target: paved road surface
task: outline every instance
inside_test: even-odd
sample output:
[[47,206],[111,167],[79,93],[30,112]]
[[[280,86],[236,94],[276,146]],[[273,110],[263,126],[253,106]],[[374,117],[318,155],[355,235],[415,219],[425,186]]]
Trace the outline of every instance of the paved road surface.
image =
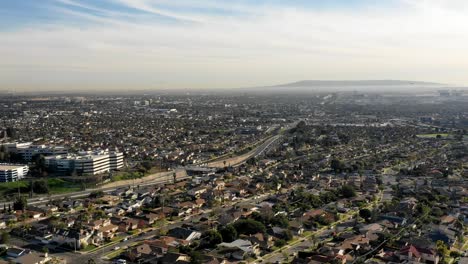
[[[64,253],[58,254],[53,254],[66,259],[68,263],[87,263],[88,259],[93,259],[97,263],[111,263],[111,261],[106,259],[105,256],[113,251],[116,246],[123,248],[132,244],[152,238],[159,233],[159,229],[157,229],[148,232],[143,235],[129,236],[128,240],[123,242],[118,243],[111,246],[102,248],[94,252],[90,253],[83,253],[83,254],[71,252]],[[213,210],[219,210],[219,215],[224,213],[236,205],[240,203],[250,202],[255,201],[253,202],[259,203],[267,199],[270,194],[264,194],[257,196],[251,197],[227,204],[225,207],[220,207],[215,209],[211,209],[203,210],[200,214],[191,216],[175,222],[169,222],[163,227],[166,229],[171,229],[175,227],[180,227],[184,224],[191,223],[193,217],[205,217],[209,218],[210,214]]]
[[[117,182],[113,187],[88,189],[84,191],[74,192],[70,193],[47,196],[35,198],[28,199],[28,204],[31,205],[44,204],[52,200],[67,198],[75,198],[86,197],[91,193],[96,191],[111,192],[123,187],[128,187],[134,185],[127,182],[119,183],[121,182]],[[176,171],[169,171],[160,174],[160,176],[155,179],[142,183],[135,183],[135,186],[139,185],[140,187],[173,182],[173,173]],[[186,174],[183,169],[177,169],[177,180],[181,180],[191,178],[191,177]],[[12,203],[13,201],[7,202],[0,203],[0,206],[2,209],[5,203],[7,205]]]
[[224,159],[208,163],[206,167],[215,168],[222,168],[226,166],[235,166],[245,162],[249,159],[253,157],[257,156],[264,152],[266,150],[280,138],[280,137],[281,136],[277,135],[268,139],[263,143],[259,146],[247,153],[239,156]]

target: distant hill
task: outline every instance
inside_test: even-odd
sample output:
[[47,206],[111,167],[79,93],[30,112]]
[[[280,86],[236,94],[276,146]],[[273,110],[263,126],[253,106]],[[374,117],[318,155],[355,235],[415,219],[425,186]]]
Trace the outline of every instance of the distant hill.
[[331,81],[325,80],[304,80],[296,82],[279,85],[271,86],[269,87],[302,87],[325,86],[388,86],[411,85],[417,85],[430,86],[434,85],[438,86],[444,84],[437,83],[416,81],[394,80],[329,80]]
[[246,92],[256,93],[300,93],[323,92],[340,92],[355,91],[378,92],[414,92],[424,90],[433,90],[445,86],[444,84],[429,82],[398,80],[303,80],[301,81],[271,86],[247,88],[242,88],[240,89]]

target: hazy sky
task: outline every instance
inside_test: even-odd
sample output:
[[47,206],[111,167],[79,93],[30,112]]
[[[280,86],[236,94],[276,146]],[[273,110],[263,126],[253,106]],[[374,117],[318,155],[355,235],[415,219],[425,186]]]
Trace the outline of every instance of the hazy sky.
[[157,0],[2,0],[0,6],[0,90],[112,89],[189,88],[222,88],[269,85],[307,79],[398,79],[441,82],[452,84],[468,84],[468,0],[388,0],[382,1],[360,0]]

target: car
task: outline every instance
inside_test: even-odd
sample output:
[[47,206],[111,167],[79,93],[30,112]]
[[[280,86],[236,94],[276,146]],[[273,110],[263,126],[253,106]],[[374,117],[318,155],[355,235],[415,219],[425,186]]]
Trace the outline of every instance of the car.
[[126,264],[127,263],[125,259],[119,259],[115,261],[114,260],[114,264]]
[[116,251],[120,249],[120,248],[121,247],[117,246],[115,247],[114,248],[115,252]]
[[125,241],[124,242],[128,240],[128,237],[126,237],[121,241]]

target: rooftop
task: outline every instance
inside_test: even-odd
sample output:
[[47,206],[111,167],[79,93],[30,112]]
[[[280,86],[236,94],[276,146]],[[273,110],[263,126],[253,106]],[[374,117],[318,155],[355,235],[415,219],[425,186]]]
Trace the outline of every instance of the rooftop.
[[8,164],[0,164],[0,170],[13,170],[18,168],[22,168],[26,165],[22,165]]

